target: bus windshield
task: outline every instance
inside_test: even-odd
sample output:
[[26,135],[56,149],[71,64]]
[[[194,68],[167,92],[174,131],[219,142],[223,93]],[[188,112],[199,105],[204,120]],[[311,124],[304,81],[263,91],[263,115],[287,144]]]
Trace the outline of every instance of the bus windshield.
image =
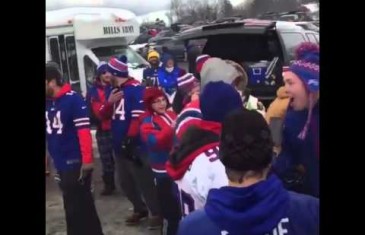
[[135,67],[143,65],[148,65],[148,63],[137,53],[127,46],[109,46],[107,47],[101,47],[92,49],[93,53],[97,56],[100,61],[104,61],[108,62],[111,57],[119,57],[124,54],[127,58],[128,66],[131,67]]

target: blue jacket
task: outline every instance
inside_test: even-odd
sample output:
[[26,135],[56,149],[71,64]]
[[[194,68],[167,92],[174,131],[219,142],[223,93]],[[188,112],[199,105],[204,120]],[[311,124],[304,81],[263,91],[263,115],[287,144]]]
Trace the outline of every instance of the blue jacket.
[[[165,92],[171,95],[171,94],[177,90],[177,85],[178,87],[177,80],[178,78],[186,74],[186,71],[182,69],[177,66],[176,61],[171,55],[167,54],[161,60],[163,65],[158,68],[158,85],[163,88]],[[167,61],[171,59],[175,60],[175,66],[172,72],[170,72],[166,71],[166,69]]]
[[314,235],[319,234],[319,200],[313,197],[286,191],[280,181],[275,175],[271,175],[267,180],[258,183],[246,188],[226,187],[210,190],[204,210],[198,210],[187,216],[180,224],[178,235],[277,235],[281,234],[290,235]]
[[181,75],[182,74],[180,68],[176,67],[175,66],[173,70],[171,73],[167,72],[165,67],[160,67],[158,70],[158,82],[159,86],[163,88],[169,93],[170,90],[176,91],[177,87],[177,80]]
[[312,111],[311,123],[308,129],[307,135],[304,140],[299,139],[298,136],[306,123],[308,112],[307,110],[301,111],[295,111],[291,108],[288,109],[284,122],[283,137],[282,150],[278,157],[274,163],[274,169],[277,174],[282,177],[292,170],[295,166],[300,165],[304,166],[305,172],[303,182],[303,186],[300,192],[314,196],[319,198],[319,104],[317,104]]

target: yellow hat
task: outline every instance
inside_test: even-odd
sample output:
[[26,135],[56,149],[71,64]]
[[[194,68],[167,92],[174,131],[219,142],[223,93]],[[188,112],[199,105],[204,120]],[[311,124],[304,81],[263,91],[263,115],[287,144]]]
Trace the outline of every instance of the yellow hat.
[[159,60],[160,56],[159,53],[157,51],[153,50],[154,51],[150,51],[148,54],[147,59],[150,60],[150,58],[155,57],[157,57]]

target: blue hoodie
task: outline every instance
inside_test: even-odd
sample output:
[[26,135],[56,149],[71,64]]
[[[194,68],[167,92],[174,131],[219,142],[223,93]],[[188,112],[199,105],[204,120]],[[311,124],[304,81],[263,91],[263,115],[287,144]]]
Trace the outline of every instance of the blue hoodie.
[[308,194],[319,198],[319,105],[317,102],[312,111],[311,121],[306,138],[302,140],[298,138],[299,133],[301,132],[307,120],[308,110],[300,111],[295,111],[289,107],[284,121],[284,123],[282,150],[278,157],[273,164],[274,171],[282,178],[292,172],[294,167],[298,165],[303,165],[305,169],[305,172],[303,180],[303,184],[297,192]]
[[166,64],[169,59],[173,59],[174,58],[170,55],[167,54],[163,57],[162,62],[163,62],[162,66],[158,68],[158,83],[160,87],[164,88],[164,89],[168,94],[172,94],[177,88],[177,81],[178,77],[182,76],[183,74],[182,70],[175,64],[175,66],[172,72],[170,72],[166,71]]
[[281,182],[275,175],[272,175],[266,180],[245,188],[225,187],[210,190],[204,210],[198,210],[187,216],[180,224],[178,235],[282,235],[314,235],[319,234],[319,200],[310,196],[299,194],[285,190]]

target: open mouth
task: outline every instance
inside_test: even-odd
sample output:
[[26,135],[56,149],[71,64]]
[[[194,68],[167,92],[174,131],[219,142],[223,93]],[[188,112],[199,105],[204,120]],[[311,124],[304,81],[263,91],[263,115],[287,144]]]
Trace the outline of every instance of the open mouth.
[[292,97],[290,99],[290,103],[289,103],[291,107],[293,107],[295,99]]

